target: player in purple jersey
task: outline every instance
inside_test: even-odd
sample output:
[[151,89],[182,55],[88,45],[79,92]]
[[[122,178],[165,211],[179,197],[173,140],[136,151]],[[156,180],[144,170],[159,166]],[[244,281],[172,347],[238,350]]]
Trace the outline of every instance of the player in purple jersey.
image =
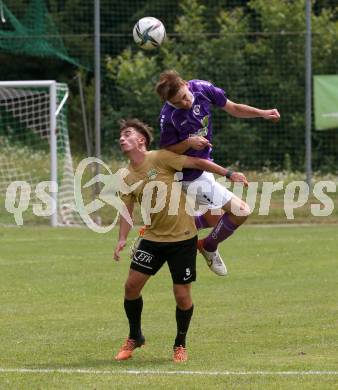
[[[211,159],[212,142],[212,131],[211,110],[212,106],[217,106],[231,115],[240,118],[262,118],[275,122],[281,118],[277,109],[262,110],[243,104],[234,103],[227,98],[224,90],[205,80],[194,80],[184,81],[175,70],[169,70],[162,73],[156,87],[156,91],[164,103],[160,115],[160,146],[176,153],[207,159]],[[209,227],[214,227],[210,234],[202,240],[198,240],[198,247],[212,271],[219,275],[226,275],[227,270],[217,249],[219,243],[228,238],[248,217],[251,212],[247,204],[215,180],[213,174],[193,169],[184,169],[183,174],[183,181],[182,186],[185,191],[195,193],[197,205],[207,206],[208,211],[194,218],[198,229]],[[232,173],[227,176],[230,178]]]

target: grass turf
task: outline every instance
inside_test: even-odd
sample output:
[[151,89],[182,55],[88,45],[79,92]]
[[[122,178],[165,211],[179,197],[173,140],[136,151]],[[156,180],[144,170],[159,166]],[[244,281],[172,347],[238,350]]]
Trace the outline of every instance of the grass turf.
[[[338,227],[321,225],[304,227],[243,227],[227,242],[221,245],[221,252],[231,272],[227,278],[217,277],[208,270],[202,258],[198,257],[198,280],[193,286],[195,311],[188,337],[189,362],[179,365],[171,363],[171,350],[175,333],[175,304],[172,296],[170,275],[166,266],[151,280],[144,290],[143,329],[147,342],[145,347],[135,352],[133,359],[117,363],[111,359],[127,335],[127,322],[123,309],[123,284],[129,268],[128,249],[119,264],[111,260],[117,232],[104,235],[95,234],[86,229],[12,228],[0,228],[0,369],[12,368],[45,369],[80,369],[97,370],[91,373],[31,372],[0,372],[0,389],[32,388],[111,389],[157,388],[282,389],[337,389],[338,375],[224,375],[225,371],[247,372],[266,371],[337,371],[338,363],[337,249]],[[190,374],[169,375],[162,372],[175,370],[202,371],[206,375]],[[125,374],[121,370],[157,370],[163,373]],[[209,375],[218,371],[223,375]]]

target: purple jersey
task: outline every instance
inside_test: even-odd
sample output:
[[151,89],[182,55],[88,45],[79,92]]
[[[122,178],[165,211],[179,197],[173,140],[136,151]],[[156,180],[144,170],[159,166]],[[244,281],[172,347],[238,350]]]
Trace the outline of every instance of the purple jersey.
[[[193,103],[191,109],[178,109],[166,102],[163,107],[160,114],[160,147],[163,148],[180,142],[194,135],[204,136],[211,144],[212,136],[211,111],[212,104],[223,108],[227,100],[224,90],[216,87],[209,82],[201,80],[190,80],[188,83],[189,89],[193,96]],[[201,150],[188,149],[184,154],[190,156],[207,159],[211,159],[211,148],[207,147]],[[194,169],[183,169],[183,180],[190,181],[194,180],[202,174],[202,171]]]

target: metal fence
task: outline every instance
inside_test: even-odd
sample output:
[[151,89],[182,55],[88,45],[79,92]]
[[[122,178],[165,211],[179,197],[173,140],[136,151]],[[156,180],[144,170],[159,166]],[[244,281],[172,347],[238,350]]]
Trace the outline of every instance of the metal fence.
[[[154,91],[154,85],[160,72],[167,68],[175,68],[187,79],[194,78],[210,80],[224,89],[231,100],[261,108],[278,108],[281,114],[281,123],[272,124],[260,119],[236,119],[219,110],[214,110],[214,159],[221,164],[236,165],[243,169],[305,170],[305,39],[306,33],[305,0],[272,0],[268,2],[261,0],[189,0],[123,0],[101,0],[100,8],[102,92],[101,111],[102,150],[105,155],[119,156],[117,142],[117,119],[127,116],[138,116],[158,129],[157,119],[161,105]],[[0,25],[0,56],[10,64],[1,73],[2,80],[35,78],[39,74],[44,78],[66,81],[70,85],[73,99],[70,104],[70,132],[74,145],[83,143],[84,138],[81,121],[78,84],[73,78],[81,65],[92,140],[94,131],[94,90],[93,86],[94,64],[94,2],[50,0],[4,0],[6,22]],[[312,74],[338,74],[338,30],[336,1],[332,0],[312,1]],[[338,129],[318,131],[312,128],[312,169],[324,172],[336,172],[338,160]],[[132,29],[135,22],[142,16],[158,17],[165,25],[169,39],[160,50],[147,53],[136,47],[132,39]],[[28,28],[11,35],[13,28],[8,12]],[[10,50],[19,41],[17,52]],[[21,54],[20,46],[27,48]],[[8,47],[1,45],[9,41]],[[17,67],[19,55],[21,64]],[[44,6],[46,13],[41,14]],[[158,130],[155,145],[158,141]]]

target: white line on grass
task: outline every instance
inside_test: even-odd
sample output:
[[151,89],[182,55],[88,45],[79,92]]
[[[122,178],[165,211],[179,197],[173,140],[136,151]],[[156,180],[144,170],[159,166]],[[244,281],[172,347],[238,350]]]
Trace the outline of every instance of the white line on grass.
[[208,371],[174,370],[173,371],[165,370],[103,370],[81,369],[73,369],[61,368],[57,369],[49,368],[44,369],[34,368],[0,368],[0,373],[19,373],[48,374],[52,373],[69,374],[82,374],[105,375],[183,375],[196,375],[219,376],[300,376],[311,375],[315,376],[332,375],[338,375],[338,371]]

